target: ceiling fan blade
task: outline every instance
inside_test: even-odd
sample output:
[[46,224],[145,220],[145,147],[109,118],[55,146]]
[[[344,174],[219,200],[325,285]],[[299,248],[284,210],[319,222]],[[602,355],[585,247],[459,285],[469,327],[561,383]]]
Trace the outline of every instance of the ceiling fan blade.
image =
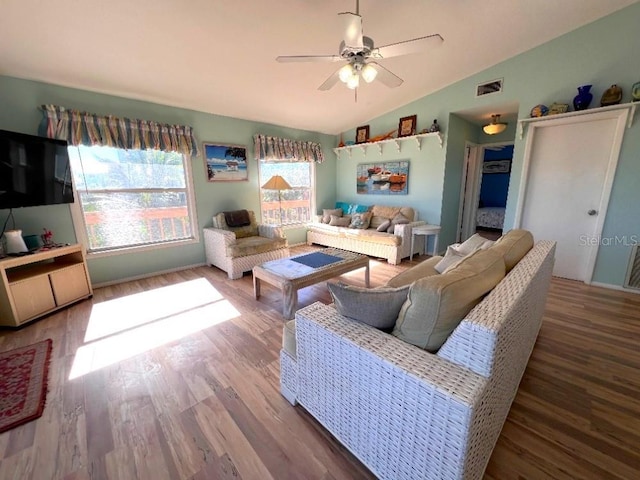
[[342,57],[335,55],[308,55],[304,56],[280,56],[276,57],[276,61],[283,63],[298,62],[334,62],[343,60]]
[[345,47],[353,49],[363,49],[363,43],[362,16],[349,12],[346,12],[338,14],[343,17],[345,29],[344,41]]
[[318,87],[318,90],[325,91],[331,89],[339,80],[339,73],[340,69],[339,69],[331,75],[323,84]]
[[438,34],[431,35],[384,46],[376,48],[372,51],[371,57],[376,58],[386,58],[424,52],[430,47],[441,43],[445,40]]
[[375,62],[369,62],[366,64],[373,67],[377,72],[376,80],[378,80],[382,83],[388,87],[393,88],[400,86],[404,81],[399,77],[381,65]]

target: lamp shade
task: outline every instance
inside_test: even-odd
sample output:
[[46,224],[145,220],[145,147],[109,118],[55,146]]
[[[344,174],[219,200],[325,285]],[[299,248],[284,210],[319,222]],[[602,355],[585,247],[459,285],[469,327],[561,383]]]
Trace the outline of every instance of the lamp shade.
[[493,114],[492,117],[492,121],[488,124],[483,127],[484,134],[493,135],[498,134],[502,132],[507,129],[507,124],[500,122],[500,114]]
[[287,190],[292,188],[284,178],[279,175],[274,175],[261,187],[262,189],[273,190]]

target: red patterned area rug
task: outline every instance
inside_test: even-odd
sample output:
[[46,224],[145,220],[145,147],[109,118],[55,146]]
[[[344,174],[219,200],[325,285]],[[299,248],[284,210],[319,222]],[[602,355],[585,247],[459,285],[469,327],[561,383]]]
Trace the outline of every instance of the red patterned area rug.
[[48,339],[31,345],[0,353],[0,433],[37,418],[43,414],[47,390],[47,381],[49,364],[52,347],[52,340]]

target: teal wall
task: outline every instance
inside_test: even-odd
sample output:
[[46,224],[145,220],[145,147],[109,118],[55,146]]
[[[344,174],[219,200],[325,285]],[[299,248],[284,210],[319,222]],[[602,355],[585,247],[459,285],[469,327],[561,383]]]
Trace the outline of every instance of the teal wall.
[[[521,186],[524,141],[515,136],[515,123],[504,133],[489,137],[460,118],[456,114],[479,108],[500,114],[500,105],[519,104],[518,118],[528,118],[531,108],[540,103],[548,105],[554,102],[571,103],[579,85],[592,84],[594,96],[592,106],[598,106],[600,96],[614,82],[623,88],[623,103],[631,101],[630,87],[640,79],[640,59],[637,53],[640,48],[640,4],[635,4],[508,60],[368,122],[372,137],[397,127],[399,118],[414,114],[418,115],[418,130],[428,127],[434,118],[438,118],[445,136],[446,149],[430,148],[423,152],[410,150],[386,155],[388,159],[407,158],[411,161],[413,194],[406,197],[400,203],[415,206],[428,221],[441,223],[443,227],[442,241],[444,245],[453,241],[458,218],[459,188],[462,173],[461,160],[465,140],[487,143],[514,140],[515,144],[505,223],[506,230],[513,227],[517,196]],[[640,119],[636,119],[631,128],[626,130],[602,238],[632,238],[640,233],[640,187]],[[623,284],[631,248],[630,243],[610,242],[599,249],[593,281],[615,285]],[[476,84],[498,78],[504,78],[503,93],[475,98],[474,93]],[[338,180],[338,199],[349,199],[354,196],[355,186],[348,180]],[[360,156],[357,161],[371,161],[378,155],[370,152],[366,157]],[[345,162],[341,159],[338,166],[340,173],[345,163],[350,169],[353,162]],[[344,139],[354,138],[355,129],[344,133]]]
[[[326,161],[316,167],[317,182],[324,187],[318,189],[318,203],[332,203],[335,197],[336,159],[331,149],[336,144],[333,136],[209,114],[42,83],[0,76],[0,129],[36,134],[42,116],[38,108],[41,104],[54,104],[95,113],[152,120],[164,123],[192,125],[198,140],[230,143],[247,146],[249,154],[248,170],[249,182],[208,183],[202,156],[191,159],[199,230],[211,224],[211,217],[219,211],[245,208],[260,212],[257,162],[253,160],[253,135],[258,133],[319,142],[323,145]],[[93,284],[102,283],[205,262],[202,238],[200,243],[89,259],[89,268]],[[43,226],[51,229],[57,242],[71,243],[76,241],[69,205],[14,209],[16,228],[22,229],[24,235],[41,233]],[[305,241],[305,229],[286,230],[291,244]],[[1,210],[0,222],[4,223],[8,210]]]

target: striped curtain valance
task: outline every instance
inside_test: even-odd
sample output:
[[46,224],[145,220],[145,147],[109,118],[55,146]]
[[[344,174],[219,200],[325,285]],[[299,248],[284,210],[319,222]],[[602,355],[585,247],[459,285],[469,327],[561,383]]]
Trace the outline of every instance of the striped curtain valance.
[[197,156],[199,152],[198,143],[190,126],[162,124],[152,121],[104,116],[64,108],[60,106],[50,105],[42,105],[44,118],[41,124],[41,133],[48,137],[65,140],[71,145],[83,145],[92,146],[97,145],[128,149],[146,150],[150,149],[168,152],[177,152],[187,155]]
[[315,142],[307,141],[301,141],[256,134],[254,138],[255,157],[257,160],[272,161],[311,162],[322,163],[324,160],[324,155],[320,144]]

